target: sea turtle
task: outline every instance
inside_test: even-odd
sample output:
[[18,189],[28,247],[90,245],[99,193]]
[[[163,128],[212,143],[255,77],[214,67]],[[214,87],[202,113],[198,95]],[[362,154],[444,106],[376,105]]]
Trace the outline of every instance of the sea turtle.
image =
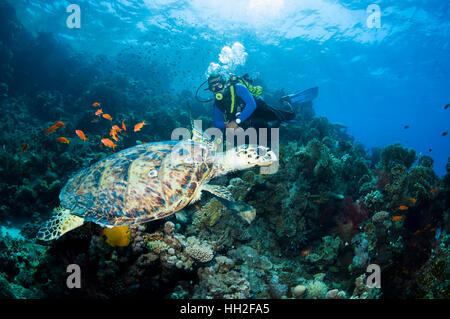
[[241,145],[224,152],[216,152],[214,143],[209,143],[204,139],[195,138],[195,133],[194,138],[190,140],[156,142],[137,145],[114,154],[75,174],[63,188],[59,196],[62,207],[47,221],[42,225],[37,235],[38,239],[46,241],[53,240],[86,222],[93,222],[106,228],[144,223],[171,215],[188,205],[200,199],[201,191],[205,190],[228,200],[233,200],[231,193],[223,186],[207,184],[210,179],[233,171],[246,169],[257,166],[267,166],[277,161],[276,155],[266,147],[254,145]]

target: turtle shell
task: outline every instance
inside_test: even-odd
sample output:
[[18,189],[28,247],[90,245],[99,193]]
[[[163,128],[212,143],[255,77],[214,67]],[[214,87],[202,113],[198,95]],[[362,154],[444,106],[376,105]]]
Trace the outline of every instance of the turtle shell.
[[214,155],[205,144],[188,140],[140,144],[112,155],[79,172],[69,180],[60,193],[60,200],[63,207],[70,209],[71,213],[82,217],[87,221],[91,221],[105,227],[135,224],[165,217],[176,212],[188,204],[200,190],[200,185],[209,179],[212,171]]

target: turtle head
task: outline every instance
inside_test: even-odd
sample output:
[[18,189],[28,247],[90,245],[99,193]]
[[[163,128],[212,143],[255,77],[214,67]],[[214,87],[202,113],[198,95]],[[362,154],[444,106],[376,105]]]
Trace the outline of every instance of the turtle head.
[[274,152],[268,148],[264,146],[252,145],[241,145],[236,147],[225,152],[223,156],[218,160],[218,167],[217,171],[216,176],[225,174],[232,171],[248,169],[257,166],[269,166],[278,160]]

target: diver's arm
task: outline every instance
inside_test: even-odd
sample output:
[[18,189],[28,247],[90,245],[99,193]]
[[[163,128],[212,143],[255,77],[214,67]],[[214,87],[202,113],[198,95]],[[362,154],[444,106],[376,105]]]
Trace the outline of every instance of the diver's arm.
[[256,108],[256,103],[254,97],[246,87],[240,84],[236,84],[235,86],[236,94],[244,101],[245,105],[244,109],[242,110],[240,115],[237,117],[242,123],[246,120],[252,115]]
[[224,116],[222,112],[220,110],[215,104],[214,106],[214,124],[217,128],[222,129],[226,128],[225,127],[225,124],[223,120]]

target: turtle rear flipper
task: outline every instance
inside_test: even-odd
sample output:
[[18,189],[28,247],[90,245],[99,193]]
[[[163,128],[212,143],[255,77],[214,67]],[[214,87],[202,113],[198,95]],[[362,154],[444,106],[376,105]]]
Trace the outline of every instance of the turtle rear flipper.
[[48,241],[57,239],[64,234],[80,226],[84,223],[84,219],[80,217],[74,215],[70,213],[70,210],[66,209],[57,208],[54,215],[49,220],[42,224],[36,236],[37,239],[44,241]]

